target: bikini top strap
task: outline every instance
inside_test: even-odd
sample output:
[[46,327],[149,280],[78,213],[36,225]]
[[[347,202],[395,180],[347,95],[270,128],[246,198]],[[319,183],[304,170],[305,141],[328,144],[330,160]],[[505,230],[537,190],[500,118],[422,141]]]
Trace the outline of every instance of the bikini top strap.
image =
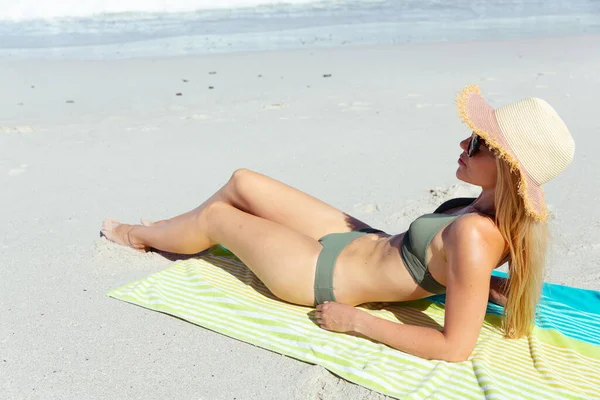
[[442,213],[447,210],[458,207],[465,206],[472,204],[476,199],[477,198],[465,197],[460,197],[462,198],[457,198],[451,199],[441,204],[434,212],[435,213]]

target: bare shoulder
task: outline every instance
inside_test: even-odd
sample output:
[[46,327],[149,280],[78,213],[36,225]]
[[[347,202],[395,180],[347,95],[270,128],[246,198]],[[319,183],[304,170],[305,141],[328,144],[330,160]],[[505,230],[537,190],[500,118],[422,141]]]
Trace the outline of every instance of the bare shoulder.
[[455,253],[458,258],[466,262],[477,262],[478,265],[484,264],[493,269],[497,266],[503,255],[505,247],[505,241],[499,229],[491,219],[477,214],[467,214],[458,218],[449,225],[442,234],[442,238],[444,243],[444,249],[447,254],[451,253]]

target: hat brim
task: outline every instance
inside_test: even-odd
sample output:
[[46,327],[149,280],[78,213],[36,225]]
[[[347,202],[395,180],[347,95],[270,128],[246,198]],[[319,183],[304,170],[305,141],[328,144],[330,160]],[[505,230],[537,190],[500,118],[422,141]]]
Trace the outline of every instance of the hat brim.
[[536,220],[543,221],[547,219],[547,211],[544,200],[544,195],[541,186],[532,179],[517,158],[501,129],[497,119],[495,110],[481,97],[479,85],[468,85],[457,94],[456,102],[459,116],[474,132],[485,140],[488,147],[509,165],[511,171],[517,170],[520,177],[518,187],[518,193],[523,198],[526,212],[530,216]]

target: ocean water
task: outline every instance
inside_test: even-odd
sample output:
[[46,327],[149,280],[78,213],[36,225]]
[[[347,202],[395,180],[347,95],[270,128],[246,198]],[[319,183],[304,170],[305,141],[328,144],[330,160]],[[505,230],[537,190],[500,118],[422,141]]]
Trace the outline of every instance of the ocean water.
[[324,1],[302,0],[21,0],[17,2],[0,1],[0,58],[115,58],[201,54],[220,52],[285,49],[458,40],[478,40],[504,38],[600,33],[600,0],[334,0]]

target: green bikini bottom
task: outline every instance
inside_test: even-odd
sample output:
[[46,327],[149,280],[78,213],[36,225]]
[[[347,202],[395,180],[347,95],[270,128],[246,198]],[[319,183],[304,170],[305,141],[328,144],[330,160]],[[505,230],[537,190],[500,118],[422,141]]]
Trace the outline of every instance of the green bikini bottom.
[[323,236],[319,241],[323,247],[318,257],[314,285],[314,290],[315,306],[326,301],[336,301],[335,295],[333,289],[333,274],[336,260],[342,250],[353,240],[361,236],[371,233],[378,233],[383,231],[372,228],[362,228],[355,231],[339,233],[334,233]]

